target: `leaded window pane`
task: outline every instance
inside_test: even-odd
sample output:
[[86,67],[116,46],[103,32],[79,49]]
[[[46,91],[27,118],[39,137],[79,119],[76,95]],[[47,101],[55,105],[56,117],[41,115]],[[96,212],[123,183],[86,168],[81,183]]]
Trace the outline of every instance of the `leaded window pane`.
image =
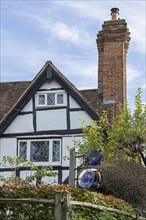
[[45,104],[45,95],[39,95],[38,102],[39,105],[41,105]]
[[64,103],[64,99],[62,98],[64,98],[63,95],[64,94],[57,94],[57,104],[63,104]]
[[55,105],[55,94],[48,94],[47,97],[47,105]]
[[53,162],[57,162],[60,161],[60,141],[53,141],[52,152],[52,160]]
[[32,141],[30,145],[30,160],[34,162],[48,162],[49,160],[49,141]]
[[25,140],[24,142],[20,142],[19,151],[19,157],[21,157],[25,159],[26,161],[27,157],[27,143]]

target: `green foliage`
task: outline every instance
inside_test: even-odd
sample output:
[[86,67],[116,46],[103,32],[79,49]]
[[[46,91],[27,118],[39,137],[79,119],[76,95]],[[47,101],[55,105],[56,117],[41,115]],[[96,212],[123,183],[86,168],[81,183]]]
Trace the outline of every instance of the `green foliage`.
[[[106,196],[100,193],[91,192],[87,190],[66,186],[68,185],[60,185],[56,184],[52,185],[47,185],[41,184],[43,185],[36,186],[29,184],[24,185],[26,186],[20,184],[16,186],[16,185],[11,183],[9,184],[4,184],[0,188],[0,198],[27,198],[50,199],[55,199],[55,192],[59,190],[68,190],[71,194],[71,199],[75,201],[79,201],[92,203],[97,205],[115,208],[124,211],[128,212],[134,215],[136,214],[136,210],[131,205],[124,201],[116,198],[110,195]],[[46,220],[54,220],[54,216],[55,204],[44,204],[38,203],[37,205],[27,204],[12,205],[8,204],[0,204],[0,215],[3,220],[14,219],[21,220],[26,219],[41,220],[39,219]],[[93,209],[86,208],[79,206],[70,206],[69,211],[71,215],[71,220],[85,220],[83,219],[91,220],[95,219],[96,220],[132,220],[132,218],[123,215],[105,211],[100,211]],[[9,213],[8,210],[11,211],[9,217],[7,214]]]
[[109,136],[107,146],[107,148],[109,148],[113,145],[114,149],[119,149],[125,153],[126,157],[129,156],[127,157],[131,158],[141,162],[141,159],[146,166],[146,158],[144,155],[144,151],[146,147],[146,105],[142,104],[141,95],[142,92],[140,88],[139,88],[135,97],[135,109],[133,113],[133,115],[127,105],[125,105],[123,111],[122,109],[121,113],[114,121],[112,128],[108,134]]
[[84,122],[82,121],[81,120],[82,125],[83,135],[83,140],[81,141],[76,141],[74,138],[74,145],[77,149],[79,154],[85,154],[91,150],[97,148],[98,150],[103,152],[105,160],[106,158],[110,158],[112,155],[110,150],[106,148],[107,136],[108,133],[111,127],[110,123],[107,116],[105,110],[101,116],[99,121],[96,121],[92,120],[90,124],[90,126],[86,126]]
[[[52,172],[52,166],[40,167],[36,166],[33,162],[25,160],[24,158],[20,157],[4,156],[2,160],[2,166],[9,166],[11,168],[12,172],[12,173],[11,177],[7,178],[1,176],[0,179],[1,181],[6,182],[14,182],[15,184],[19,184],[21,181],[21,184],[31,183],[35,180],[41,180],[41,178],[47,176],[51,177],[55,177],[57,174],[56,172]],[[32,176],[27,176],[25,180],[20,178],[21,177],[17,177],[16,172],[17,174],[17,169],[19,169],[19,166],[24,167],[28,167],[32,170],[35,171]]]

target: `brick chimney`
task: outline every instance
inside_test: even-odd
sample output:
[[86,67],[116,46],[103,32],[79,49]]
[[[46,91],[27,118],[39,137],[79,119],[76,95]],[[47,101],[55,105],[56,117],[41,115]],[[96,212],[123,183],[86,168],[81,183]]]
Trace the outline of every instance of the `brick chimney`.
[[112,8],[111,11],[111,20],[107,21],[106,20],[102,26],[102,30],[98,32],[97,39],[97,45],[99,58],[98,59],[98,87],[101,91],[103,95],[103,102],[106,103],[116,103],[115,105],[123,104],[126,100],[126,57],[130,39],[130,33],[125,20],[123,19],[119,19],[119,9],[117,8]]

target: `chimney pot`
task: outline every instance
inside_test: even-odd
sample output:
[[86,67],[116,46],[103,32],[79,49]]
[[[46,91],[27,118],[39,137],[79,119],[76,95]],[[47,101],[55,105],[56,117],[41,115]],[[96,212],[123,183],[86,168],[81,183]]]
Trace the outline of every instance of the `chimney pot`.
[[119,9],[117,8],[112,8],[111,11],[111,20],[118,20],[119,18]]

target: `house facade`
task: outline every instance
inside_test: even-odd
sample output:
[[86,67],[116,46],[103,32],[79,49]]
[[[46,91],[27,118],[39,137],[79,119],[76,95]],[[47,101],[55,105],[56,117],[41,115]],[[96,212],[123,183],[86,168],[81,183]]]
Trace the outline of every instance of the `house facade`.
[[[55,67],[51,61],[47,61],[40,71],[32,81],[22,82],[1,82],[0,95],[0,167],[0,175],[11,176],[11,169],[7,167],[2,168],[2,159],[5,155],[22,157],[33,162],[38,166],[52,165],[57,173],[56,182],[64,182],[68,176],[69,162],[63,159],[68,153],[66,146],[73,147],[73,135],[76,140],[82,139],[82,132],[80,119],[83,119],[88,126],[91,120],[99,120],[102,110],[107,110],[110,118],[118,113],[121,106],[126,100],[126,57],[130,36],[126,21],[118,17],[119,11],[116,7],[111,10],[111,20],[103,23],[102,30],[98,32],[97,39],[97,45],[99,58],[98,61],[98,88],[80,91]],[[18,176],[24,178],[34,171],[27,171],[22,169]]]

